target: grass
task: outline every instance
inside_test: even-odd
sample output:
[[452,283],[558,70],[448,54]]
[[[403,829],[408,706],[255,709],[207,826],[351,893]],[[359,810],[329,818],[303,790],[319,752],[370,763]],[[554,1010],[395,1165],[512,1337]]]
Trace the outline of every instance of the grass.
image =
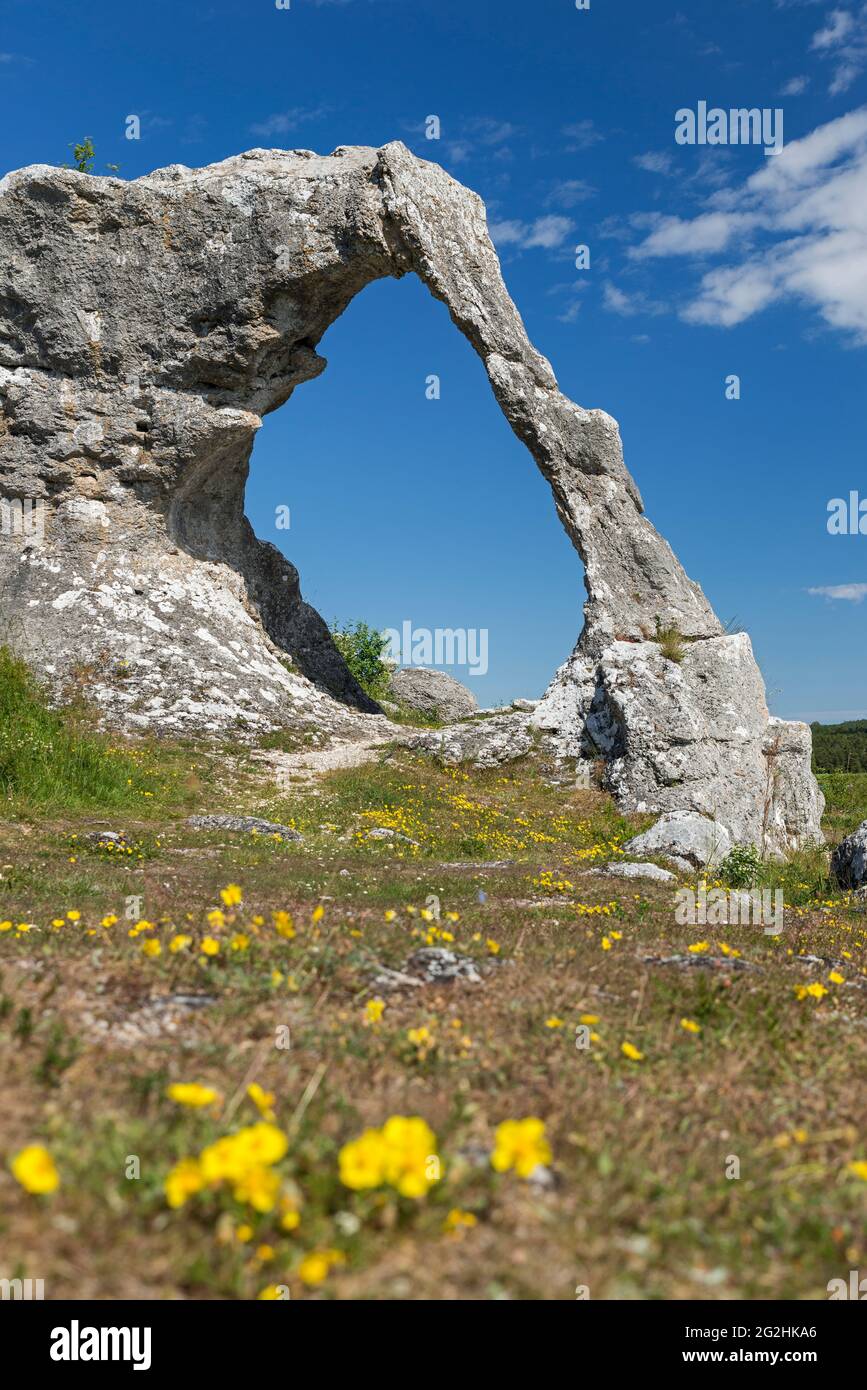
[[674,625],[663,627],[657,618],[653,640],[657,643],[663,656],[667,659],[677,664],[682,662],[686,653],[685,648],[685,638],[678,628]]
[[[621,816],[603,794],[549,785],[538,751],[506,770],[468,774],[403,750],[383,749],[380,761],[327,775],[314,787],[280,794],[243,758],[200,775],[212,809],[253,810],[303,830],[304,843],[189,830],[178,806],[155,824],[150,801],[126,816],[127,853],[89,842],[97,809],[0,824],[0,1273],[45,1278],[48,1298],[252,1298],[270,1286],[313,1299],[573,1299],[578,1284],[595,1298],[826,1298],[826,1283],[867,1260],[864,1108],[867,1097],[867,936],[862,902],[833,890],[821,855],[759,871],[786,889],[786,927],[780,939],[748,927],[680,928],[665,885],[626,883],[599,872],[647,818]],[[259,1211],[224,1182],[170,1208],[164,1186],[174,1163],[261,1119],[247,1087],[261,1085],[288,1147],[270,1168],[280,1179],[274,1206]],[[423,1117],[440,1173],[423,1198],[407,1198],[388,1184],[358,1191],[341,1182],[341,1149],[392,1115]],[[374,980],[426,944],[457,950],[476,962],[483,983],[430,984],[389,994]],[[491,1167],[499,1124],[528,1117],[542,1119],[551,1153],[546,1186]],[[32,1142],[50,1151],[61,1182],[51,1196],[28,1195],[8,1172],[10,1158]],[[867,816],[867,780],[825,783],[832,836]],[[148,754],[166,785],[177,786],[181,766],[213,767],[213,750],[158,748]],[[215,1100],[194,1111],[169,1100],[166,1087],[179,1081],[213,1088]],[[170,1004],[178,996],[198,998],[201,1008]]]
[[[422,755],[414,755],[388,748],[377,763],[349,770],[328,780],[319,796],[312,800],[307,791],[267,801],[266,814],[276,821],[294,825],[314,844],[323,842],[322,825],[339,830],[349,853],[413,859],[455,860],[471,856],[484,860],[523,857],[543,847],[558,854],[566,864],[580,864],[587,858],[618,852],[619,841],[634,831],[635,820],[620,816],[607,797],[593,793],[564,797],[562,790],[539,780],[533,759],[510,764],[508,770],[475,771],[471,776],[460,768],[441,766]],[[399,840],[370,841],[370,830],[387,829]]]
[[202,784],[202,764],[190,765],[187,744],[159,747],[146,743],[124,745],[91,731],[92,715],[83,705],[59,711],[52,709],[45,694],[22,661],[15,659],[6,648],[0,648],[0,804],[9,816],[53,811],[58,813],[99,809],[159,815],[186,802],[193,803]]
[[446,721],[443,720],[438,710],[427,710],[413,709],[405,705],[395,704],[388,717],[395,723],[412,727],[436,729],[442,727]]
[[836,843],[857,828],[867,817],[867,773],[847,773],[839,771],[817,775],[817,780],[826,798],[825,827],[830,839]]

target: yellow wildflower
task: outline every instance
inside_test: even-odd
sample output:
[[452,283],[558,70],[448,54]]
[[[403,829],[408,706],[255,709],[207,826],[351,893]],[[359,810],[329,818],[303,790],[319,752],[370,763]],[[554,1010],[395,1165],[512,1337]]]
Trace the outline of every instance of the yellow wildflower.
[[829,992],[825,986],[818,982],[815,982],[809,985],[798,985],[794,986],[796,997],[800,1000],[810,997],[820,1000]]
[[418,1117],[391,1116],[383,1127],[382,1138],[385,1148],[385,1180],[405,1197],[418,1198],[423,1197],[440,1176],[440,1164],[436,1154],[436,1138],[424,1120]]
[[353,1190],[361,1190],[380,1186],[384,1180],[385,1151],[380,1130],[369,1128],[359,1138],[344,1145],[339,1154],[339,1166],[341,1183]]
[[317,1286],[325,1281],[333,1265],[344,1262],[344,1257],[340,1252],[333,1250],[312,1251],[305,1256],[298,1268],[298,1274],[302,1281],[309,1286]]
[[289,1197],[284,1196],[280,1201],[280,1225],[283,1230],[287,1232],[291,1232],[297,1229],[300,1223],[300,1213],[297,1204]]
[[552,1158],[550,1147],[545,1138],[545,1123],[534,1116],[519,1120],[509,1120],[500,1124],[496,1130],[494,1150],[491,1155],[491,1163],[496,1172],[504,1172],[513,1169],[520,1177],[528,1178],[538,1166],[549,1164]]
[[280,1175],[264,1165],[256,1165],[247,1169],[235,1183],[233,1193],[236,1200],[249,1205],[259,1212],[264,1213],[272,1211],[276,1205],[281,1182]]
[[440,1163],[436,1153],[436,1139],[426,1122],[418,1117],[391,1116],[380,1130],[368,1129],[357,1139],[345,1145],[340,1151],[339,1160],[341,1181],[353,1190],[362,1190],[388,1184],[405,1197],[421,1198],[440,1177]]
[[292,939],[296,935],[291,916],[288,912],[282,911],[276,911],[273,915],[273,920],[275,928],[280,936],[286,939]]
[[171,1169],[164,1182],[164,1189],[168,1205],[174,1209],[181,1207],[189,1197],[199,1192],[204,1185],[204,1179],[199,1162],[194,1158],[188,1157],[182,1159]]
[[447,1215],[443,1224],[443,1230],[447,1233],[456,1233],[462,1228],[471,1228],[477,1226],[477,1218],[473,1213],[454,1207]]
[[37,1144],[28,1146],[21,1150],[13,1159],[10,1166],[14,1177],[29,1194],[50,1194],[58,1188],[60,1179],[52,1157],[45,1147]]
[[258,1110],[263,1119],[269,1122],[274,1120],[273,1106],[275,1101],[275,1093],[267,1092],[259,1084],[254,1082],[247,1086],[247,1094]]
[[288,1141],[286,1135],[273,1124],[261,1121],[241,1131],[234,1138],[251,1163],[274,1164],[284,1157],[288,1149]]
[[219,1092],[213,1088],[196,1083],[174,1083],[167,1088],[167,1096],[177,1103],[192,1108],[200,1108],[210,1105],[219,1099]]

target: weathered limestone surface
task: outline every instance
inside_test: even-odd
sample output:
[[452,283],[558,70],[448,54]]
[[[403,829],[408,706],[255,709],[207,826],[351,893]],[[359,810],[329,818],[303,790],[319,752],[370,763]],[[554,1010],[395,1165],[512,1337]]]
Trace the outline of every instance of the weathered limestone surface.
[[[0,635],[59,688],[73,669],[87,672],[90,692],[107,720],[131,728],[252,732],[298,721],[329,729],[390,727],[351,679],[320,618],[302,599],[297,571],[275,548],[256,539],[242,512],[252,442],[263,417],[326,366],[316,347],[328,327],[367,284],[384,276],[418,273],[481,357],[500,407],[550,484],[556,509],[584,564],[588,595],[579,645],[530,717],[559,754],[604,758],[607,783],[625,807],[700,810],[725,822],[733,837],[783,848],[817,836],[821,798],[809,771],[809,731],[771,720],[748,638],[726,636],[703,594],[644,515],[640,495],[623,462],[617,425],[604,411],[583,409],[560,394],[551,367],[532,347],[502,279],[480,199],[441,170],[394,142],[380,149],[342,148],[325,158],[308,151],[255,150],[204,169],[172,166],[130,183],[35,165],[0,180],[0,495],[44,504],[44,537],[5,536],[0,545]],[[657,624],[676,627],[688,642],[683,663],[667,662],[652,639]]]
[[680,859],[697,868],[716,868],[731,850],[731,839],[725,827],[695,812],[680,811],[666,814],[647,831],[626,842],[623,847],[626,852],[633,854],[649,854]]
[[834,851],[831,861],[831,870],[838,883],[845,889],[864,889],[867,884],[867,820],[851,834],[845,838]]
[[492,768],[524,756],[533,748],[533,738],[526,713],[506,713],[500,715],[449,725],[442,729],[415,734],[412,738],[412,745],[435,753],[446,766],[469,762],[480,768]]
[[441,671],[420,667],[405,667],[396,671],[391,680],[390,697],[406,708],[425,714],[437,715],[444,722],[454,721],[473,716],[478,710],[478,704],[471,690],[449,675]]

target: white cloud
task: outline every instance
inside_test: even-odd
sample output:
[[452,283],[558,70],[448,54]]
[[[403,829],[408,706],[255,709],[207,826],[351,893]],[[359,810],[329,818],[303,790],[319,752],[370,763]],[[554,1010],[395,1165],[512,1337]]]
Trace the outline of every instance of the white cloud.
[[581,297],[588,287],[588,282],[585,278],[568,282],[562,282],[551,286],[546,292],[549,296],[556,296],[565,299],[565,306],[557,316],[558,321],[568,324],[575,322],[581,312],[582,304]]
[[846,11],[838,9],[832,11],[824,28],[816,32],[811,43],[811,48],[821,50],[835,47],[852,32],[854,21],[852,15]]
[[836,8],[830,12],[824,26],[814,34],[811,44],[811,50],[831,59],[835,65],[829,89],[830,95],[834,96],[846,92],[867,65],[867,3],[862,3],[860,7],[852,10]]
[[580,299],[576,297],[567,307],[563,312],[557,316],[559,322],[566,324],[575,322],[579,315],[582,307],[582,303]]
[[681,312],[688,321],[731,326],[749,318],[773,302],[794,299],[812,305],[830,326],[849,332],[858,343],[867,344],[867,106],[819,127],[769,160],[740,187],[718,191],[706,201],[706,210],[690,220],[672,216],[652,218],[650,233],[630,253],[633,259],[680,255],[731,256],[728,262],[705,272],[694,297]]
[[671,172],[672,164],[672,155],[667,152],[649,152],[634,157],[632,162],[638,167],[648,172],[667,175]]
[[867,583],[852,583],[834,586],[820,586],[808,588],[807,592],[811,595],[821,596],[831,600],[841,600],[859,603],[867,596]]
[[549,214],[528,222],[515,219],[505,220],[491,224],[488,230],[492,239],[497,245],[517,245],[522,250],[541,248],[546,249],[553,249],[561,245],[573,227],[572,220],[559,215]]
[[448,142],[446,147],[448,156],[452,163],[462,163],[470,159],[474,151],[472,143],[466,140],[455,140]]
[[519,132],[518,128],[508,121],[500,121],[494,118],[486,117],[479,117],[468,123],[468,130],[481,144],[491,146],[512,140]]
[[547,205],[556,205],[566,207],[572,207],[595,196],[598,191],[584,180],[576,179],[561,181],[555,185],[545,200]]
[[753,215],[730,212],[708,212],[691,219],[684,219],[674,216],[657,218],[654,229],[641,245],[629,253],[636,259],[687,254],[700,255],[725,250],[735,238],[755,224],[756,219]]
[[641,292],[626,293],[609,281],[603,285],[603,307],[608,311],[624,317],[630,317],[641,314],[649,314],[656,315],[665,312],[663,305],[650,299]]
[[320,106],[315,108],[293,108],[286,111],[272,114],[263,121],[250,126],[250,131],[254,134],[266,137],[290,133],[305,123],[319,119],[328,113],[329,108],[325,106]]
[[802,75],[798,75],[788,80],[781,88],[781,94],[787,96],[794,96],[801,95],[807,88],[809,84],[809,77]]
[[449,137],[443,141],[443,155],[452,164],[464,163],[480,153],[484,153],[485,159],[507,160],[511,158],[511,142],[521,134],[521,129],[510,122],[487,116],[478,116],[461,123],[452,136],[444,127],[443,134]]
[[561,131],[572,142],[567,148],[567,153],[575,150],[588,148],[602,141],[604,137],[595,127],[594,123],[590,118],[564,126]]

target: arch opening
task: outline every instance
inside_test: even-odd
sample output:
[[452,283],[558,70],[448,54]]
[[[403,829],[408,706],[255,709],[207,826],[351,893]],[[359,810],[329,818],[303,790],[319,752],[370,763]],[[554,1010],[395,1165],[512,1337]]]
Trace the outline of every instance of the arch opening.
[[319,348],[329,367],[266,419],[253,447],[246,487],[246,514],[257,537],[274,545],[299,573],[304,598],[328,621],[360,619],[398,634],[401,664],[414,664],[413,652],[468,686],[482,707],[508,705],[516,696],[541,696],[553,673],[573,648],[583,592],[580,561],[552,507],[550,491],[496,407],[479,361],[414,275],[372,283],[329,329]]

